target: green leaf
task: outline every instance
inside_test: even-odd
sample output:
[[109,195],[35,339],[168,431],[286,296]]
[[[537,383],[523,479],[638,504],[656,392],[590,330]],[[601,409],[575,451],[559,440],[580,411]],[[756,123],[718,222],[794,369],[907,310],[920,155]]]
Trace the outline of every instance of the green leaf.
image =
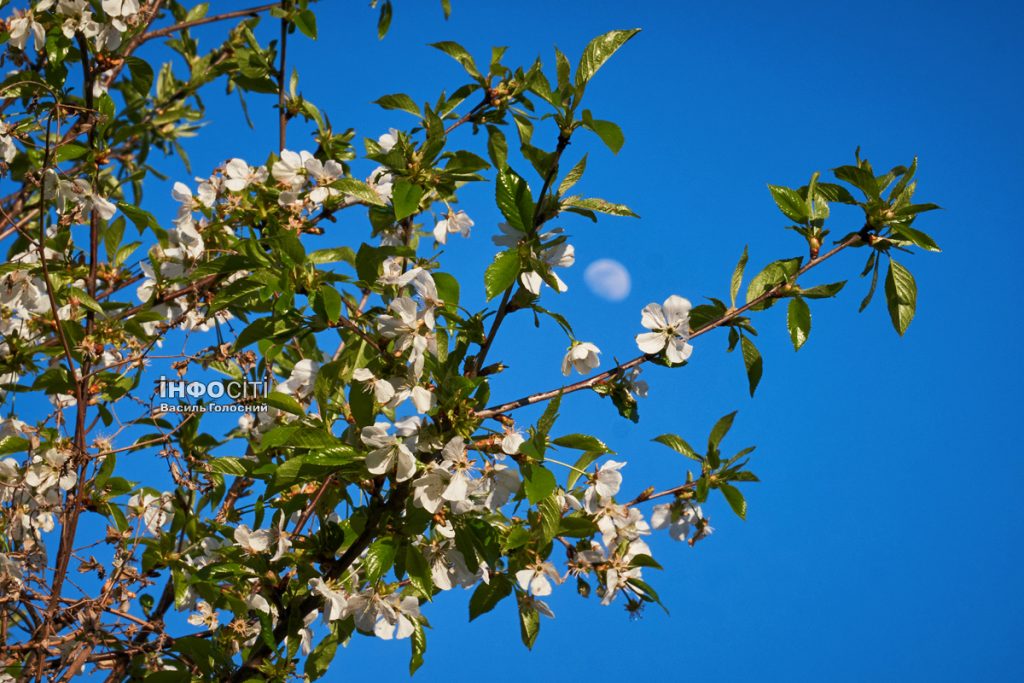
[[533,229],[532,221],[534,206],[530,189],[527,183],[510,168],[506,167],[500,171],[496,180],[496,204],[511,226],[524,232],[529,232]]
[[[749,284],[746,296],[747,303],[751,302],[779,285],[792,279],[800,268],[802,263],[802,258],[795,258],[778,260],[767,265]],[[752,307],[752,310],[762,310],[772,306],[776,298],[769,298]]]
[[433,272],[432,276],[434,280],[438,295],[445,305],[453,307],[458,307],[460,296],[460,288],[458,280],[449,273],[441,272]]
[[293,22],[298,30],[311,39],[317,40],[317,26],[316,17],[313,11],[308,9],[302,9],[295,13],[292,18]]
[[427,646],[425,632],[422,623],[416,620],[414,630],[410,639],[411,653],[409,665],[409,672],[411,677],[424,663],[424,656]]
[[492,125],[488,125],[488,155],[494,167],[500,169],[507,166],[508,146],[506,138],[503,132],[497,127]]
[[460,44],[452,41],[443,41],[430,44],[430,46],[442,51],[457,61],[474,80],[481,81],[483,78],[478,69],[470,53]]
[[512,587],[510,582],[504,574],[493,575],[489,583],[481,582],[471,597],[469,603],[469,617],[470,621],[492,610],[498,603],[512,592]]
[[807,289],[802,289],[800,293],[803,298],[816,299],[830,298],[836,296],[844,287],[847,281],[839,281],[839,282],[815,286]]
[[888,307],[893,326],[901,336],[906,332],[915,314],[917,291],[916,283],[911,273],[904,267],[891,258],[885,282],[885,290]]
[[577,183],[582,177],[586,169],[587,155],[585,154],[573,167],[565,176],[559,186],[558,191],[558,195],[563,195]]
[[[224,456],[212,458],[208,461],[208,465],[211,472],[236,476],[242,476],[246,475],[247,471],[241,458]],[[97,484],[98,488],[103,485]]]
[[740,518],[745,520],[747,507],[744,497],[740,491],[730,484],[723,483],[719,485],[719,489],[722,493],[732,509]]
[[571,489],[575,484],[589,465],[604,454],[600,452],[586,452],[573,464],[573,469],[568,473],[566,488]]
[[790,302],[787,313],[787,325],[795,350],[799,350],[807,340],[811,326],[811,314],[809,306],[803,298],[799,297],[794,297]]
[[433,594],[434,588],[432,577],[431,569],[426,559],[420,549],[410,544],[407,548],[405,568],[413,587],[425,598],[429,600]]
[[734,419],[738,411],[734,411],[724,416],[717,422],[713,428],[708,440],[709,451],[717,449],[722,440],[731,428]]
[[540,630],[540,615],[533,606],[531,601],[524,596],[519,596],[519,614],[521,634],[522,641],[528,649],[532,649]]
[[273,391],[266,397],[266,403],[270,406],[289,413],[302,416],[306,414],[304,408],[293,396],[279,392]]
[[741,350],[747,374],[750,394],[752,398],[761,379],[763,371],[763,360],[758,350],[751,340],[746,336],[741,336]]
[[304,666],[304,672],[308,679],[312,681],[318,680],[327,672],[329,667],[335,656],[337,648],[339,644],[339,640],[334,634],[330,634],[321,641],[308,657]]
[[730,291],[731,305],[735,308],[737,295],[741,286],[745,267],[748,261],[748,246],[745,245],[743,252],[735,268],[731,278]]
[[331,183],[331,186],[339,190],[345,194],[353,197],[367,204],[385,207],[386,203],[376,191],[364,182],[351,178],[341,178]]
[[891,223],[890,226],[894,233],[910,241],[920,248],[933,252],[941,252],[941,250],[933,239],[928,235],[904,223]]
[[632,29],[630,30],[614,30],[597,37],[590,41],[584,50],[577,67],[575,78],[575,87],[585,86],[610,57],[628,41],[638,33],[641,29]]
[[584,434],[574,433],[553,440],[553,445],[584,451],[588,451],[597,452],[602,454],[613,453],[602,441],[593,436]]
[[620,127],[615,123],[610,121],[593,119],[588,116],[589,112],[584,114],[584,127],[594,132],[606,145],[614,154],[618,154],[624,144],[624,135]]
[[805,200],[797,191],[786,187],[773,185],[769,184],[768,187],[772,195],[775,202],[782,213],[795,222],[802,224],[807,222],[809,218]]
[[396,93],[383,96],[373,102],[383,108],[389,110],[399,110],[408,112],[418,117],[422,116],[420,109],[413,99],[405,93]]
[[381,7],[378,22],[378,38],[383,39],[389,30],[393,14],[392,4],[390,0],[385,0]]
[[550,495],[543,499],[538,506],[538,510],[540,517],[542,537],[545,545],[551,542],[557,534],[561,524],[561,506],[554,496]]
[[557,488],[557,483],[553,473],[540,464],[524,464],[520,466],[524,478],[523,487],[528,499],[531,504],[536,504],[550,495]]
[[492,263],[487,269],[484,275],[486,299],[489,301],[499,294],[515,284],[520,268],[519,252],[515,249],[499,252]]
[[693,460],[700,462],[703,460],[690,445],[683,439],[676,434],[666,433],[654,438],[653,441],[660,443]]
[[561,203],[563,207],[573,207],[617,216],[638,218],[640,217],[624,204],[616,204],[600,198],[583,198],[575,196],[571,196],[563,199]]
[[366,573],[366,580],[372,584],[384,576],[392,567],[395,559],[397,548],[394,538],[386,537],[377,540],[368,548],[362,565]]
[[392,201],[396,220],[401,220],[417,212],[419,208],[419,204],[424,194],[424,190],[420,186],[410,183],[405,180],[398,180],[393,186]]

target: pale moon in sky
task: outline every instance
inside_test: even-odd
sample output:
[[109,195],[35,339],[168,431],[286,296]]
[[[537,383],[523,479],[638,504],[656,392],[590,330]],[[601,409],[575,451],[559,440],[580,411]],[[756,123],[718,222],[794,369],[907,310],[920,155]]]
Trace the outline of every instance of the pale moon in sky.
[[618,261],[611,259],[599,259],[588,265],[584,273],[584,280],[593,293],[600,297],[610,301],[622,301],[629,295],[631,288],[631,280],[628,270]]

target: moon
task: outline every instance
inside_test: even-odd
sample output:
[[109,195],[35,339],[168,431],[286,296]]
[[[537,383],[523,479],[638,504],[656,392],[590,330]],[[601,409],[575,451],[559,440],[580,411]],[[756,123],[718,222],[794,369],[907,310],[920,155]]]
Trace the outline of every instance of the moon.
[[631,280],[628,270],[618,261],[611,259],[603,258],[595,261],[588,265],[584,273],[584,281],[594,294],[606,300],[615,302],[624,300],[629,294],[631,289]]

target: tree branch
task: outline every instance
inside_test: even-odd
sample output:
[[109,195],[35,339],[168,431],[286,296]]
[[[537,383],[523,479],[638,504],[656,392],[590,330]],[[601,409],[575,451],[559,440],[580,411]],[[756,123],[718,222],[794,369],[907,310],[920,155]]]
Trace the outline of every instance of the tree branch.
[[[658,355],[644,354],[604,372],[566,386],[529,395],[522,398],[477,412],[475,416],[481,419],[492,418],[516,409],[551,399],[556,396],[591,388],[596,385],[612,379],[624,371],[655,359]],[[752,308],[780,294],[784,286],[792,282],[783,282],[757,297],[740,308],[732,309],[718,319],[709,323],[690,335],[690,339],[694,339],[733,320]],[[794,282],[805,273],[848,247],[860,241],[862,236],[858,233],[854,233],[831,250],[809,261],[798,270],[792,281]]]

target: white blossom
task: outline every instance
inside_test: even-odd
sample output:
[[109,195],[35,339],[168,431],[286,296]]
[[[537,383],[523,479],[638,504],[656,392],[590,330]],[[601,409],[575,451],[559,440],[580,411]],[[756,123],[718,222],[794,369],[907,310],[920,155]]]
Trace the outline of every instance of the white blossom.
[[378,137],[377,142],[383,152],[390,152],[398,140],[399,134],[398,130],[390,127],[388,132]]
[[460,233],[462,237],[469,237],[471,229],[474,223],[467,214],[462,209],[453,213],[449,213],[445,218],[437,222],[433,231],[435,241],[442,244],[446,244],[448,233]]
[[688,342],[690,334],[689,325],[689,313],[692,306],[689,300],[673,294],[661,305],[654,303],[648,304],[642,311],[641,325],[651,331],[636,336],[637,347],[646,354],[656,354],[664,350],[669,361],[673,363],[681,363],[688,359],[692,352],[692,347]]
[[311,359],[303,359],[295,363],[287,380],[275,386],[275,391],[293,396],[300,399],[307,397],[311,394],[319,369],[319,364]]
[[26,484],[42,493],[54,486],[58,486],[63,490],[69,490],[77,483],[77,474],[73,465],[69,462],[70,454],[66,452],[51,448],[41,455],[34,456],[31,464],[25,474],[24,480]]
[[254,531],[247,525],[243,524],[237,527],[234,532],[234,537],[237,546],[241,547],[244,551],[254,554],[260,554],[268,551],[272,541],[272,531],[265,529]]
[[219,619],[217,613],[207,601],[199,601],[197,605],[197,610],[190,615],[187,620],[189,624],[196,626],[205,626],[209,629],[216,629],[219,625]]
[[315,158],[310,158],[305,161],[304,166],[308,174],[317,181],[317,186],[309,195],[310,200],[318,204],[322,204],[329,198],[339,195],[341,191],[328,187],[331,183],[340,178],[345,173],[341,164],[333,160],[329,160],[325,163]]
[[237,158],[233,158],[227,162],[224,168],[224,174],[226,178],[224,185],[229,191],[236,192],[240,192],[244,190],[254,183],[258,184],[264,182],[267,177],[267,170],[263,167],[251,167],[243,159]]
[[170,521],[173,510],[171,494],[166,492],[159,496],[144,492],[135,494],[129,499],[127,507],[131,515],[141,518],[147,530],[153,535],[158,534],[164,525]]
[[319,577],[311,579],[312,592],[324,598],[324,608],[323,615],[325,621],[330,622],[346,618],[348,615],[348,601],[343,593],[333,589]]
[[371,426],[364,427],[361,432],[361,441],[372,449],[366,458],[367,470],[372,474],[380,475],[394,471],[396,481],[402,482],[412,478],[416,471],[416,459],[406,440],[399,434],[390,434],[390,425],[385,422],[378,422]]
[[623,479],[620,471],[627,463],[609,460],[598,467],[584,495],[585,504],[588,512],[594,513],[607,501],[613,497],[619,490]]
[[709,535],[713,530],[707,523],[700,506],[690,501],[681,501],[673,503],[667,503],[654,506],[651,513],[651,527],[655,529],[668,529],[669,534],[674,540],[684,541],[691,536],[691,543]]
[[373,391],[375,400],[379,403],[386,404],[395,396],[395,388],[392,383],[386,380],[377,378],[368,368],[358,368],[353,373],[353,379],[365,384],[367,389]]
[[589,342],[574,342],[569,348],[563,359],[561,368],[563,375],[568,376],[574,367],[579,374],[587,374],[594,369],[600,364],[599,354],[600,350],[597,346]]
[[542,597],[552,594],[551,580],[560,584],[563,578],[551,562],[541,562],[527,568],[517,571],[515,575],[518,583],[521,588],[528,591],[531,595]]
[[275,180],[287,186],[293,190],[297,190],[304,186],[306,179],[306,162],[313,160],[313,156],[306,150],[298,153],[288,150],[281,150],[280,159],[272,164],[271,173]]
[[33,51],[38,52],[43,46],[45,42],[45,32],[43,27],[35,18],[33,11],[14,10],[12,19],[8,21],[9,41],[10,45],[20,50],[24,50],[30,37],[33,39]]

